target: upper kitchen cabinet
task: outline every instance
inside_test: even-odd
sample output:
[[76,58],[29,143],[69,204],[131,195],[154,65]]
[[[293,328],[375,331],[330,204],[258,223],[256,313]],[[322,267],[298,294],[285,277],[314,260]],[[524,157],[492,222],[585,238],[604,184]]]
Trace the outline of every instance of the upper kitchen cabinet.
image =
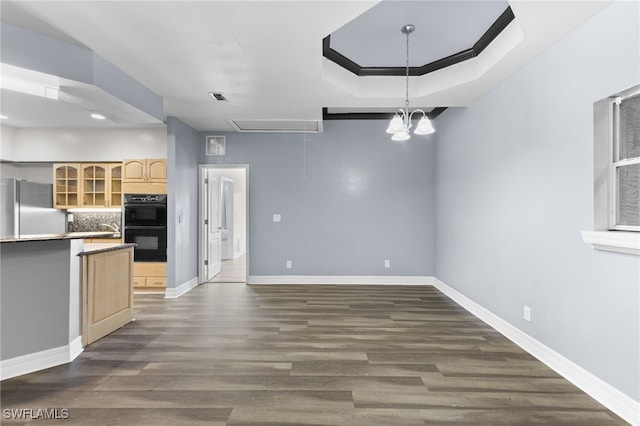
[[69,163],[67,164],[54,164],[53,169],[55,186],[54,197],[54,208],[65,209],[83,207],[113,207],[118,208],[122,206],[122,163]]
[[123,168],[122,163],[114,163],[109,165],[109,176],[110,180],[109,191],[110,198],[109,199],[109,207],[121,207],[123,201],[122,178],[122,172]]
[[130,194],[167,194],[167,159],[130,159],[123,161],[122,189],[123,193]]
[[122,206],[122,163],[98,163],[92,164],[82,163],[81,167],[82,185],[82,202],[81,207],[101,207],[118,208]]
[[123,182],[132,183],[167,183],[167,159],[132,159],[123,161]]
[[107,165],[103,163],[101,164],[81,164],[82,188],[82,207],[108,207],[108,194]]
[[80,167],[80,163],[69,163],[67,164],[54,164],[53,173],[54,189],[53,204],[54,208],[58,208],[63,209],[77,207],[79,206],[79,189]]

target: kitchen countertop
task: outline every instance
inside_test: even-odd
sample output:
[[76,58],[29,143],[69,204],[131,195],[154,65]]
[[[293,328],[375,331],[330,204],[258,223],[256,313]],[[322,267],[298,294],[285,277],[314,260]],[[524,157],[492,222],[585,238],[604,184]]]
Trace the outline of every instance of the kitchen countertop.
[[107,239],[121,239],[122,237],[121,233],[119,232],[117,233],[113,233],[110,235],[102,237],[98,237],[96,238]]
[[69,232],[71,233],[47,234],[30,234],[8,237],[0,239],[1,243],[10,242],[40,241],[75,239],[98,238],[113,238],[114,232]]
[[77,255],[80,256],[84,256],[104,252],[123,249],[136,246],[136,243],[84,243],[84,250]]

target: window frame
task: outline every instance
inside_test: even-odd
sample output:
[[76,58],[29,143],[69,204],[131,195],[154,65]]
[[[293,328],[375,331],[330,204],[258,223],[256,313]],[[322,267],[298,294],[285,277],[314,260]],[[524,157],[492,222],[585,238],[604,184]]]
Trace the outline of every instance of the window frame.
[[618,170],[625,166],[637,164],[640,164],[640,157],[635,157],[620,159],[620,131],[621,127],[620,116],[620,110],[622,102],[626,99],[638,96],[640,96],[640,84],[627,90],[619,96],[614,96],[611,103],[611,121],[612,125],[609,150],[611,155],[609,171],[610,175],[609,180],[611,186],[609,199],[610,205],[609,229],[636,232],[640,231],[640,225],[634,226],[619,224],[619,200],[620,194],[618,186]]
[[623,166],[640,162],[639,158],[628,159],[617,161],[619,149],[619,113],[616,113],[616,101],[619,97],[620,104],[624,99],[640,95],[640,83],[630,88],[595,102],[593,106],[594,140],[594,225],[593,230],[582,232],[583,241],[592,245],[593,249],[618,252],[627,254],[640,255],[640,227],[617,225],[618,204],[617,170]]

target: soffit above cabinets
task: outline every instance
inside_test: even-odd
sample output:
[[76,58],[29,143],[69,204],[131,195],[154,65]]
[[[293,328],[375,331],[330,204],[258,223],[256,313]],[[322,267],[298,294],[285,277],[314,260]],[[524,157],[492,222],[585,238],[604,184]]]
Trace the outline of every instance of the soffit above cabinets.
[[[0,69],[2,76],[0,83],[1,109],[3,117],[2,124],[17,128],[65,128],[69,127],[86,128],[121,127],[149,127],[163,125],[162,121],[147,114],[96,86],[2,63]],[[99,121],[90,116],[98,113],[105,118]]]

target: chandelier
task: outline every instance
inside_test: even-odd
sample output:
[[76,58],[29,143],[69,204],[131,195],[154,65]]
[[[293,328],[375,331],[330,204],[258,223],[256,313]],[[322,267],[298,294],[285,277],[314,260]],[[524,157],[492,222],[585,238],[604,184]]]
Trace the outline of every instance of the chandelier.
[[393,135],[391,139],[395,141],[404,141],[410,139],[409,129],[412,127],[412,117],[417,112],[421,113],[422,117],[419,121],[414,131],[415,135],[424,135],[433,133],[435,130],[426,114],[423,110],[419,109],[409,112],[409,36],[415,29],[415,25],[409,24],[401,27],[401,32],[406,35],[406,86],[405,109],[399,108],[396,112],[387,129],[386,132]]

